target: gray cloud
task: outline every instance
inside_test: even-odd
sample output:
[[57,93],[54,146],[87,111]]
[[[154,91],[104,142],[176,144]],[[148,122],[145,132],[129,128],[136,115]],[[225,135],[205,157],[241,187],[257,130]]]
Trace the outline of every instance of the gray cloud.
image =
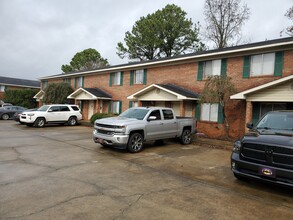
[[[139,2],[135,0],[116,1],[114,0],[41,0],[1,0],[0,5],[0,75],[21,78],[34,79],[45,76],[61,73],[60,66],[69,62],[76,52],[89,48],[95,48],[113,65],[127,62],[127,60],[121,60],[116,54],[116,46],[119,41],[123,41],[125,32],[131,30],[133,25],[139,18],[162,8],[167,4],[174,3],[182,8],[194,22],[198,21],[204,26],[203,8],[204,0],[177,0],[169,1],[165,0],[155,1],[143,1]],[[274,39],[279,37],[279,32],[284,28],[289,25],[289,21],[284,16],[287,9],[293,5],[293,0],[273,0],[269,1],[265,0],[246,0],[248,6],[251,10],[251,17],[243,29],[244,38],[253,42],[268,39]]]

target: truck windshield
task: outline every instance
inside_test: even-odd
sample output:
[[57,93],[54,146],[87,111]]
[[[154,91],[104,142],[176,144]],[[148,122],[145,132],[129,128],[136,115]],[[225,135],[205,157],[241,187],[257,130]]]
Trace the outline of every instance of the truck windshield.
[[118,116],[121,116],[119,117],[131,118],[135,118],[139,120],[143,120],[143,119],[149,111],[148,109],[143,109],[131,108],[127,110]]
[[275,112],[273,113],[269,113],[265,116],[262,119],[257,125],[257,129],[277,130],[281,130],[286,132],[287,133],[292,133],[293,131],[293,114],[288,113],[284,112]]

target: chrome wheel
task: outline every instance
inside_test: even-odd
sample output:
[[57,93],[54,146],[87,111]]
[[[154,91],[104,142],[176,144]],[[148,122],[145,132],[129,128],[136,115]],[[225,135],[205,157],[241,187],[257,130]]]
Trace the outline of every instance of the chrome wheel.
[[39,128],[42,127],[46,126],[45,125],[45,119],[41,118],[38,118],[35,123],[35,126]]
[[191,142],[191,134],[190,130],[186,129],[184,130],[183,131],[181,137],[181,143],[184,145],[190,144]]
[[130,137],[128,144],[128,150],[133,153],[136,153],[142,150],[143,148],[143,138],[141,134],[139,133],[133,133]]
[[77,123],[77,119],[74,117],[70,117],[68,121],[68,124],[71,126],[75,126]]

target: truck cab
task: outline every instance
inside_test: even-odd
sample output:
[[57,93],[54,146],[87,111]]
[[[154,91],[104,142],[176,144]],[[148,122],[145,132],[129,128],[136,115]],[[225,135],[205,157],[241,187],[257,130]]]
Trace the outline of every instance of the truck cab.
[[293,111],[277,111],[268,113],[255,125],[250,123],[246,126],[251,130],[239,140],[235,142],[231,158],[231,168],[235,177],[239,179],[253,179],[280,185],[287,186],[293,189]]
[[183,144],[189,144],[191,141],[191,136],[195,131],[196,120],[193,118],[177,118],[174,114],[173,109],[160,107],[135,107],[127,110],[117,117],[114,117],[96,120],[94,126],[93,139],[96,143],[100,143],[104,146],[111,146],[126,149],[133,153],[141,151],[143,148],[143,142],[148,141],[160,140],[179,137]]

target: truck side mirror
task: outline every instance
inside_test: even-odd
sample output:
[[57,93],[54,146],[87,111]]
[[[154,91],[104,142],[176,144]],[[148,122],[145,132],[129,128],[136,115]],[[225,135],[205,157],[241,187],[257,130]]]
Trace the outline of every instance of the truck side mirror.
[[157,119],[157,117],[155,116],[151,116],[146,120],[148,121],[152,121]]
[[253,127],[253,123],[249,122],[251,123],[247,123],[246,126],[248,129],[252,129]]

